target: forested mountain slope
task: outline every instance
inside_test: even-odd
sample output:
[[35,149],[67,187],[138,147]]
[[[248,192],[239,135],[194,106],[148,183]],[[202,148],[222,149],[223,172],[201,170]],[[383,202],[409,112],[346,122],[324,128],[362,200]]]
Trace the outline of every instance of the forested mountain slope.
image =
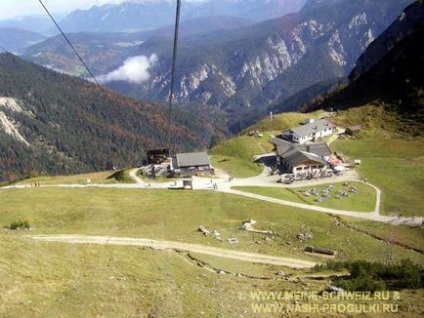
[[0,42],[2,50],[6,50],[12,52],[20,54],[28,47],[33,45],[46,39],[46,37],[40,34],[33,32],[25,30],[14,28],[5,27],[5,28],[0,27]]
[[104,91],[98,86],[83,80],[58,73],[24,61],[14,55],[7,53],[0,56],[0,181],[10,180],[41,173],[58,174],[100,170],[113,166],[134,166],[140,164],[143,158],[144,149],[168,146],[170,135],[173,150],[203,149],[209,146],[212,134],[221,134],[220,128],[215,129],[209,122],[222,122],[215,117],[219,115],[208,112],[192,112],[188,109],[172,111],[172,124],[168,122],[167,108],[159,104],[140,102],[109,91]]

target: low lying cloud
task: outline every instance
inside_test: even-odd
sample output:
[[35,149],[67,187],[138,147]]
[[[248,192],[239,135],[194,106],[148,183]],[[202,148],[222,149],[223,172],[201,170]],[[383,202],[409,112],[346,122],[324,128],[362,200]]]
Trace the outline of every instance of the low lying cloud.
[[123,65],[117,69],[105,75],[98,76],[98,80],[103,83],[114,81],[126,81],[135,84],[139,84],[143,82],[148,80],[150,77],[149,69],[159,60],[156,54],[153,54],[149,57],[143,55],[131,57],[124,61]]

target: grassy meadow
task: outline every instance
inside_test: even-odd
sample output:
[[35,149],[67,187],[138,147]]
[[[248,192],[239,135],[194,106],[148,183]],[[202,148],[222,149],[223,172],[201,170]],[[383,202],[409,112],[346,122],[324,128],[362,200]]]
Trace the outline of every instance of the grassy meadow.
[[[2,280],[0,287],[0,316],[5,317],[196,317],[220,314],[225,317],[235,316],[250,311],[249,303],[240,301],[238,297],[240,292],[249,293],[252,289],[271,290],[276,288],[276,283],[264,280],[254,280],[254,287],[248,278],[217,274],[206,270],[190,262],[183,256],[176,252],[164,251],[160,252],[134,247],[81,245],[74,245],[54,243],[39,243],[2,234],[0,237],[2,258],[0,269]],[[297,288],[296,284],[287,282],[283,287],[291,290]],[[323,284],[319,282],[310,286],[316,289],[322,288]]]
[[[282,256],[296,257],[318,261],[318,257],[304,254],[303,250],[306,245],[317,245],[321,247],[337,250],[341,259],[360,259],[379,260],[379,252],[384,243],[337,226],[332,218],[325,214],[277,205],[247,198],[208,191],[178,191],[143,189],[61,188],[28,188],[1,190],[0,195],[2,210],[0,217],[0,224],[5,228],[18,219],[27,219],[32,227],[30,234],[83,234],[140,237],[190,242]],[[265,240],[263,235],[244,232],[239,229],[243,221],[252,218],[258,221],[256,229],[271,230],[275,233],[269,242]],[[221,233],[224,243],[211,237],[205,237],[196,231],[200,224],[211,230],[215,229]],[[420,263],[424,261],[424,257],[408,250],[399,250],[398,258],[411,257]],[[312,232],[315,238],[302,243],[295,237],[298,233]],[[241,243],[235,245],[228,245],[224,239],[236,236]],[[25,231],[7,231],[18,236],[29,233]],[[357,253],[362,245],[365,250]]]
[[214,148],[212,152],[212,165],[216,168],[226,171],[230,176],[244,178],[254,176],[260,174],[263,168],[259,165],[252,162],[252,156],[266,152],[266,150],[262,147],[261,142],[267,144],[268,141],[249,136],[240,136],[226,141]]
[[[256,317],[251,308],[252,301],[239,295],[248,295],[252,290],[267,291],[296,290],[320,290],[326,285],[326,281],[282,279],[274,273],[282,271],[292,277],[309,275],[309,270],[294,270],[282,267],[247,263],[201,255],[189,255],[172,251],[153,251],[146,248],[71,244],[34,241],[27,236],[41,234],[82,234],[137,237],[172,240],[304,259],[322,263],[326,258],[304,253],[303,249],[309,245],[333,249],[338,252],[336,259],[345,260],[361,259],[370,260],[381,260],[385,258],[386,242],[338,225],[327,215],[209,191],[178,191],[143,189],[69,188],[31,187],[24,189],[0,189],[0,226],[0,254],[1,294],[0,314],[12,317],[74,317],[81,316],[130,317],[193,317],[206,316],[239,317]],[[393,246],[393,262],[406,257],[424,265],[424,255],[399,246]],[[241,222],[249,218],[257,219],[256,229],[271,230],[276,233],[266,240],[264,235],[250,233],[239,230]],[[405,244],[418,244],[423,232],[405,230],[398,235]],[[224,241],[219,241],[210,236],[205,237],[195,230],[200,224],[220,232]],[[32,229],[13,231],[6,228],[17,219],[28,219]],[[313,239],[302,241],[296,238],[298,233],[313,233]],[[343,218],[346,223],[372,228],[371,222],[357,225],[355,220]],[[237,237],[241,243],[232,246],[225,241],[228,237]],[[391,226],[380,224],[379,232],[391,231]],[[211,268],[224,270],[230,274],[216,274]]]
[[245,135],[250,132],[248,131],[257,130],[263,133],[268,132],[272,132],[276,135],[281,134],[285,130],[303,124],[304,120],[309,118],[318,119],[326,113],[320,110],[310,113],[298,113],[292,112],[275,115],[272,118],[268,117],[262,120],[256,124],[243,131],[240,135]]
[[[305,192],[310,191],[314,189],[320,192],[320,197],[322,197],[322,190],[326,189],[329,185],[319,185],[311,187],[288,188],[268,187],[250,187],[246,186],[233,188],[235,189],[248,192],[283,200],[323,207],[335,209],[362,212],[371,212],[375,210],[376,194],[374,188],[359,182],[350,182],[348,185],[358,187],[358,193],[349,193],[349,186],[345,186],[341,183],[334,183],[335,188],[329,192],[331,197],[321,202],[317,202],[315,199],[317,196],[311,194],[306,197]],[[335,198],[337,190],[342,190],[348,192],[349,196],[346,197],[339,195],[339,198]]]
[[382,190],[382,214],[388,214],[410,216],[424,216],[424,197],[422,194],[424,190],[424,149],[422,140],[408,140],[393,138],[388,138],[377,140],[366,136],[353,140],[345,140],[335,142],[335,147],[345,153],[353,157],[361,158],[362,164],[358,169],[359,173]]
[[[321,244],[328,248],[334,245],[346,250],[348,257],[355,257],[356,251],[351,251],[338,239],[339,229],[334,228],[333,220],[326,215],[282,206],[236,196],[208,191],[178,191],[143,189],[60,188],[3,189],[0,193],[0,201],[4,207],[0,217],[0,223],[4,228],[16,220],[27,219],[32,227],[31,234],[85,234],[141,237],[199,243],[283,256],[292,256],[311,260],[311,256],[303,254],[304,242],[300,242],[295,238],[297,234],[308,229],[315,233],[315,238],[307,243],[312,244],[321,236]],[[254,235],[239,230],[242,222],[250,218],[258,220],[257,229],[271,230],[277,233],[272,243],[263,244],[254,241],[263,239],[262,235]],[[196,231],[200,224],[211,230],[215,229],[220,232],[223,238],[237,237],[241,242],[237,245],[229,245],[210,237],[205,237]],[[369,253],[370,260],[374,258],[373,253]],[[326,234],[334,230],[333,236]],[[27,233],[18,231],[17,234]]]
[[336,140],[332,145],[333,150],[340,151],[354,159],[361,159],[362,163],[358,170],[361,175],[382,190],[382,204],[381,213],[389,215],[424,216],[424,198],[422,194],[424,190],[424,165],[423,161],[424,155],[424,140],[422,136],[413,136],[404,132],[411,128],[394,113],[385,112],[383,108],[375,105],[368,105],[361,107],[353,108],[339,113],[332,119],[337,123],[345,127],[360,124],[365,128],[354,139]]

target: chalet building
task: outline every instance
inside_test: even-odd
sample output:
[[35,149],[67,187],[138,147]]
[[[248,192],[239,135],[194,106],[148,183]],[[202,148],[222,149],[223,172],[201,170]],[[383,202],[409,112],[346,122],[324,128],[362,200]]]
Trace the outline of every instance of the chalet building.
[[183,176],[187,176],[206,173],[213,174],[213,168],[210,161],[208,154],[205,152],[194,152],[190,153],[177,153],[175,157],[172,159],[171,168],[176,174]]
[[295,175],[299,173],[312,173],[316,172],[321,171],[327,168],[328,166],[327,162],[319,156],[315,154],[293,149],[293,150],[285,154],[283,159],[283,163],[289,171]]
[[309,141],[315,141],[320,138],[333,134],[336,129],[336,125],[330,122],[325,119],[321,119],[317,121],[314,121],[309,119],[308,122],[303,125],[285,131],[282,135],[284,139],[289,140],[296,143],[303,144]]
[[286,141],[279,138],[274,138],[270,141],[274,144],[277,157],[277,163],[284,167],[288,171],[293,174],[304,173],[313,173],[321,171],[327,168],[329,163],[323,158],[331,155],[331,151],[326,143],[302,144],[297,144]]

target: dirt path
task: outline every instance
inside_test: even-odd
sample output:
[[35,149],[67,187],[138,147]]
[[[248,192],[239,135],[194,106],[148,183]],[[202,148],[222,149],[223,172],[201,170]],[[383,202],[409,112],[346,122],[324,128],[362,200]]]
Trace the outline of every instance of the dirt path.
[[60,242],[76,244],[93,244],[112,245],[135,246],[141,246],[151,248],[157,250],[163,250],[167,249],[174,250],[179,250],[218,257],[250,262],[290,267],[291,268],[311,268],[316,264],[313,262],[290,258],[267,255],[263,254],[239,251],[188,243],[172,241],[155,240],[143,238],[117,237],[101,236],[73,235],[40,235],[38,236],[29,236],[33,239],[46,242]]
[[129,173],[130,178],[131,178],[138,184],[144,184],[144,181],[140,178],[137,176],[137,172],[141,169],[137,168],[134,168],[136,169],[132,169]]
[[337,140],[339,136],[337,136],[341,133],[345,132],[346,129],[342,127],[337,126],[336,128],[336,132],[332,135],[331,135],[327,141],[328,146],[332,145],[330,144],[332,143],[336,140]]
[[347,216],[369,220],[384,222],[388,223],[394,219],[394,217],[379,215],[378,211],[368,212],[360,212],[344,210],[340,210],[322,207],[306,204],[289,201],[272,198],[265,196],[241,191],[237,190],[230,189],[225,192],[243,196],[251,198],[269,202],[298,208],[313,211],[328,213],[336,215]]

